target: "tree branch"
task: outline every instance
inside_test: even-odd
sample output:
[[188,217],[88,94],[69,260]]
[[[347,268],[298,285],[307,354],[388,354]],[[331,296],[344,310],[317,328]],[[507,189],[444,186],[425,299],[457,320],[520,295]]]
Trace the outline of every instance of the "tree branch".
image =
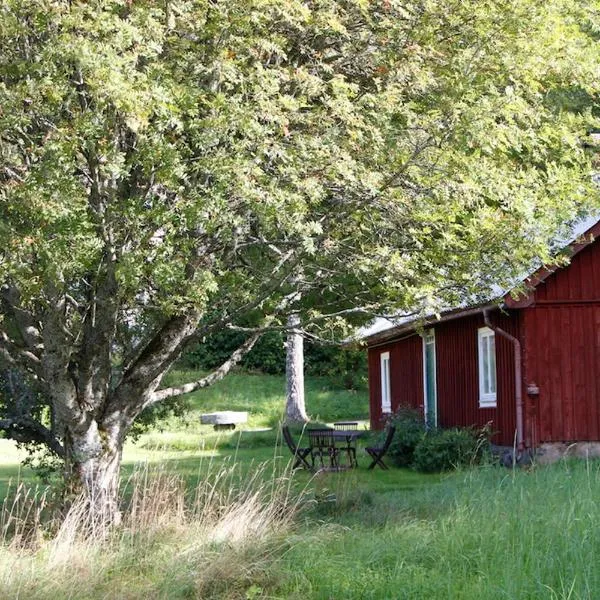
[[27,349],[21,347],[12,340],[4,331],[0,330],[0,356],[9,364],[13,366],[21,366],[39,378],[42,374],[41,370],[42,366],[39,358]]
[[13,320],[24,343],[31,352],[38,353],[43,346],[42,338],[39,329],[39,325],[32,314],[20,306],[20,292],[15,286],[7,285],[3,285],[0,289],[0,294],[6,311]]
[[255,332],[252,336],[247,339],[241,346],[237,348],[227,360],[209,375],[197,381],[179,386],[159,390],[153,393],[144,408],[169,398],[192,392],[196,390],[208,387],[223,378],[234,366],[238,364],[243,357],[250,351],[261,336],[261,332]]
[[64,449],[62,445],[52,431],[30,417],[26,416],[15,417],[0,419],[0,431],[5,431],[9,438],[19,442],[32,442],[43,444],[58,457],[63,458],[65,454]]

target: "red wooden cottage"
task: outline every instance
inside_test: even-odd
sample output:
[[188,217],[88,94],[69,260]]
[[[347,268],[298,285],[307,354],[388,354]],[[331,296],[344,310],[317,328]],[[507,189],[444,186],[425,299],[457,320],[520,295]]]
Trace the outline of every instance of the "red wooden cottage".
[[380,429],[387,415],[403,405],[421,409],[427,419],[441,427],[483,425],[491,421],[496,444],[533,449],[546,442],[600,441],[600,242],[595,242],[600,233],[600,220],[569,247],[572,255],[570,264],[562,268],[543,268],[527,279],[529,294],[516,300],[507,294],[500,302],[449,311],[417,328],[417,322],[407,322],[367,336],[371,426]]

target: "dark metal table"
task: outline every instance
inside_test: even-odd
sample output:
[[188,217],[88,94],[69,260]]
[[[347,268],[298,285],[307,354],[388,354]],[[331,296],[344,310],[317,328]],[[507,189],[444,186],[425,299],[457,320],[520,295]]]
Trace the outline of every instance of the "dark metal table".
[[[363,433],[363,431],[357,430],[313,429],[307,429],[310,443],[312,457],[315,464],[320,463],[321,469],[336,470],[341,470],[345,468],[352,468],[358,466],[356,455],[356,441]],[[347,455],[349,465],[342,465],[339,458],[342,453]]]

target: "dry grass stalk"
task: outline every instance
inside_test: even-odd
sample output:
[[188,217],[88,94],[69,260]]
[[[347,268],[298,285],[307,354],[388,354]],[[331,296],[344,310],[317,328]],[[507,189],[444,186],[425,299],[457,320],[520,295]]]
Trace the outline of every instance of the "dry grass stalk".
[[[247,566],[257,561],[257,549],[262,546],[266,549],[291,523],[299,507],[298,495],[291,488],[289,473],[269,477],[264,464],[251,469],[251,475],[243,478],[235,466],[222,468],[202,480],[194,490],[187,489],[183,477],[161,467],[153,469],[147,466],[137,469],[124,487],[123,519],[119,527],[111,527],[108,522],[91,521],[85,498],[76,498],[59,521],[58,512],[49,510],[47,494],[35,492],[21,485],[4,501],[0,515],[0,598],[17,592],[23,597],[35,598],[43,586],[45,597],[51,597],[54,588],[59,595],[74,586],[100,586],[107,573],[120,570],[123,556],[134,565],[146,564],[150,570],[168,569],[167,562],[175,569],[185,569],[194,574],[197,589],[210,588],[212,577],[230,569],[225,581],[248,577],[245,569],[230,571],[235,557],[249,556]],[[131,598],[144,597],[142,590]],[[155,554],[157,548],[166,555]]]

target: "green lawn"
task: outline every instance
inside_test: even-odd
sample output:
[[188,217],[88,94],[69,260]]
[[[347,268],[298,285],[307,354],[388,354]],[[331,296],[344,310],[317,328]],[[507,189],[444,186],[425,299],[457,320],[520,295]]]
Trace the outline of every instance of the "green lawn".
[[[41,542],[40,551],[19,551],[0,545],[0,597],[37,599],[124,598],[324,599],[448,599],[485,600],[591,599],[600,597],[600,536],[597,525],[600,520],[600,461],[568,462],[516,472],[493,466],[444,475],[423,475],[402,469],[368,471],[364,452],[359,470],[313,475],[301,470],[288,477],[289,452],[281,446],[274,431],[244,431],[218,435],[197,423],[198,412],[226,408],[250,409],[253,414],[249,427],[263,429],[273,422],[282,401],[281,378],[238,374],[211,390],[193,395],[194,412],[189,424],[172,421],[167,431],[147,433],[135,444],[127,444],[123,470],[124,480],[147,465],[155,465],[162,474],[184,477],[187,493],[199,489],[203,498],[225,491],[199,515],[191,511],[187,516],[165,499],[178,497],[172,481],[168,493],[150,491],[150,501],[159,502],[141,529],[126,530],[113,540],[91,548],[73,543],[65,550],[57,541]],[[331,382],[310,380],[308,407],[323,420],[365,416],[366,394],[327,388]],[[7,480],[19,473],[17,450],[9,442],[0,439],[0,495],[5,492]],[[268,514],[243,511],[230,490],[239,490],[253,476],[255,482],[244,502],[261,497]],[[282,485],[294,500],[291,521],[279,497]],[[225,468],[232,468],[220,481],[218,473]],[[21,470],[21,478],[32,479],[28,470]]]
[[[278,426],[283,416],[285,392],[285,377],[281,376],[241,373],[233,373],[209,388],[197,391],[188,396],[191,409],[184,419],[172,418],[145,434],[135,443],[127,443],[124,455],[124,469],[125,475],[139,462],[159,463],[165,461],[177,463],[184,472],[194,471],[198,462],[208,465],[216,459],[231,457],[241,450],[253,448],[258,450],[250,454],[257,460],[272,458],[275,449]],[[336,380],[320,377],[306,377],[306,399],[307,411],[314,420],[331,422],[337,419],[352,418],[368,424],[368,397],[366,387],[358,391],[344,389]],[[19,467],[19,459],[25,455],[18,452],[12,442],[0,439],[0,498],[4,498],[9,480],[33,481],[31,469]],[[221,410],[249,411],[249,423],[233,433],[224,432],[215,433],[212,427],[200,425],[200,414]],[[165,383],[169,385],[193,380],[199,376],[197,372],[175,371],[168,376]],[[239,457],[244,457],[247,453],[241,452]]]

